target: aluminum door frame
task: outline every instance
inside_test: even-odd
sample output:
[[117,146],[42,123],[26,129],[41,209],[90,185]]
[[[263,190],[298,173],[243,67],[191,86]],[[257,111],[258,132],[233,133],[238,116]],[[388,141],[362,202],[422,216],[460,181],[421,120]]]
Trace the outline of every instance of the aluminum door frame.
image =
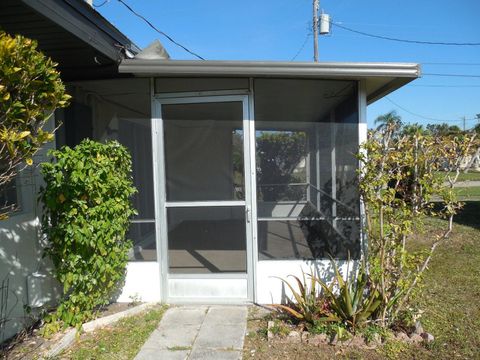
[[[196,205],[223,206],[236,205],[245,207],[246,236],[246,253],[247,267],[245,277],[247,281],[247,297],[237,302],[254,302],[254,237],[254,232],[256,228],[256,219],[253,215],[252,206],[256,208],[253,197],[254,193],[253,188],[255,179],[250,178],[256,171],[251,159],[255,159],[254,144],[251,143],[251,136],[254,131],[254,125],[251,118],[252,110],[248,91],[232,91],[230,95],[225,91],[216,91],[174,94],[176,93],[155,94],[152,98],[152,145],[154,172],[154,189],[157,256],[160,269],[160,293],[162,301],[167,301],[171,298],[168,292],[169,279],[179,278],[190,279],[227,279],[242,278],[242,274],[169,274],[168,269],[168,241],[167,208],[180,205],[192,207]],[[241,102],[243,110],[243,134],[245,201],[220,201],[184,202],[178,203],[166,201],[166,182],[164,136],[164,128],[161,105],[199,103],[217,103],[220,102]],[[231,298],[214,298],[218,302],[232,302]],[[209,299],[188,299],[187,302],[203,302]]]

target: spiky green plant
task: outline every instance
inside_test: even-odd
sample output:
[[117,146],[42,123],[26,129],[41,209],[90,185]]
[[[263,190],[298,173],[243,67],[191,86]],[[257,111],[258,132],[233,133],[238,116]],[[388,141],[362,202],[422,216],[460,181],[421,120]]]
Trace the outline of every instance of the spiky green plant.
[[[318,320],[325,317],[327,312],[326,309],[327,305],[325,299],[319,295],[317,284],[318,282],[312,270],[308,275],[302,270],[302,279],[293,275],[287,276],[294,279],[297,285],[298,289],[297,289],[285,279],[276,277],[279,279],[289,288],[295,301],[291,301],[287,304],[281,304],[273,305],[276,309],[292,317],[298,321],[302,321],[313,324],[315,320]],[[307,282],[307,276],[310,278]]]
[[346,274],[345,279],[341,274],[335,261],[331,260],[335,272],[334,281],[329,285],[318,277],[315,277],[315,281],[323,288],[325,297],[329,300],[329,304],[331,312],[328,316],[328,321],[336,321],[345,323],[353,330],[362,325],[369,320],[372,315],[381,303],[382,299],[381,295],[375,285],[371,280],[365,269],[365,265],[362,261],[356,277],[352,277],[348,268]]

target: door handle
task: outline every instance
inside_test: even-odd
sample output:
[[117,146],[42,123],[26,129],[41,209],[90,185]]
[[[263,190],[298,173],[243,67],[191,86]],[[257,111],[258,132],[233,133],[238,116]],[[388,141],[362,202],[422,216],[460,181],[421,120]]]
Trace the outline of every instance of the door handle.
[[247,206],[245,207],[246,219],[247,223],[250,223],[251,222],[250,215],[251,212],[249,206]]

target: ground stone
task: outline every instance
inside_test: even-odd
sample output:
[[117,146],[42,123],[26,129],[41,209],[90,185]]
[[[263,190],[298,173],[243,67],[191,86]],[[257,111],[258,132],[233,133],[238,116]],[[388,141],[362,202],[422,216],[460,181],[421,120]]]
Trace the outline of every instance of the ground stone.
[[373,336],[371,341],[370,342],[371,344],[375,346],[383,344],[382,343],[382,339],[380,335],[381,334],[375,333]]
[[425,332],[423,333],[421,334],[423,335],[421,335],[425,343],[430,343],[434,341],[435,340],[433,335],[429,333]]
[[336,334],[331,338],[330,343],[330,344],[334,346],[338,346],[343,345],[343,343],[339,338],[338,334]]
[[400,332],[395,333],[395,336],[397,340],[405,342],[410,342],[410,340],[409,336],[405,333],[400,331]]
[[286,342],[293,343],[300,343],[302,342],[301,333],[297,331],[293,330],[294,331],[291,331],[285,339]]
[[325,334],[319,334],[315,335],[312,335],[308,337],[308,343],[316,346],[324,344],[328,344],[329,340],[327,335]]
[[274,326],[274,321],[268,321],[267,324],[267,339],[268,341],[272,341],[274,339],[274,335],[272,331],[271,330]]
[[350,341],[349,339],[348,345],[353,346],[361,347],[365,345],[365,341],[363,337],[364,336],[358,335],[354,335]]
[[419,344],[417,343],[422,343],[423,341],[423,337],[421,335],[414,333],[412,335],[411,333],[410,340],[413,343]]
[[300,332],[296,331],[297,330],[293,330],[289,332],[288,336],[291,337],[300,337]]
[[310,335],[307,331],[303,331],[300,333],[301,339],[302,342],[307,342]]
[[423,326],[422,326],[420,321],[416,321],[415,326],[415,328],[414,333],[420,335],[425,332],[424,331]]

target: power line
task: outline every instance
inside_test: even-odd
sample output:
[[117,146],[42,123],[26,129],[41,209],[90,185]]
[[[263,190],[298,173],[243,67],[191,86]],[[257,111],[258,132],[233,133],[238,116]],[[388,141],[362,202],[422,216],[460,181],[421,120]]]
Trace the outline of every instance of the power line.
[[456,119],[441,119],[430,117],[424,116],[413,112],[400,105],[392,100],[388,97],[385,97],[385,99],[392,103],[394,105],[406,112],[414,116],[428,120],[432,121],[443,122],[460,122],[474,120],[479,120],[476,118]]
[[134,10],[126,3],[122,0],[116,0],[125,6],[130,12],[141,19],[154,30],[158,33],[165,37],[171,42],[184,50],[194,56],[202,60],[206,60],[203,57],[192,51],[188,49],[188,48],[174,40],[173,38],[164,32],[159,29],[143,16]]
[[310,32],[306,37],[303,43],[299,49],[296,53],[291,59],[290,61],[294,61],[303,50],[305,47],[309,39],[312,35]]
[[409,86],[416,87],[422,87],[441,88],[473,88],[480,87],[480,85],[450,85],[438,84],[426,85],[412,84],[408,84]]
[[461,74],[457,74],[441,73],[422,73],[422,75],[429,76],[433,76],[452,77],[456,77],[473,78],[480,78],[480,75]]
[[425,65],[447,65],[464,66],[480,66],[480,63],[476,63],[460,62],[423,62],[420,64]]
[[96,4],[92,2],[92,4],[95,8],[99,8],[107,4],[107,2],[108,4],[110,0],[105,0],[100,4],[96,5]]
[[440,42],[426,41],[407,39],[396,38],[379,35],[368,33],[350,28],[331,21],[331,24],[337,27],[345,30],[351,32],[365,36],[386,40],[394,41],[399,42],[419,44],[428,45],[434,45],[455,46],[480,46],[480,43],[471,43],[449,42]]

